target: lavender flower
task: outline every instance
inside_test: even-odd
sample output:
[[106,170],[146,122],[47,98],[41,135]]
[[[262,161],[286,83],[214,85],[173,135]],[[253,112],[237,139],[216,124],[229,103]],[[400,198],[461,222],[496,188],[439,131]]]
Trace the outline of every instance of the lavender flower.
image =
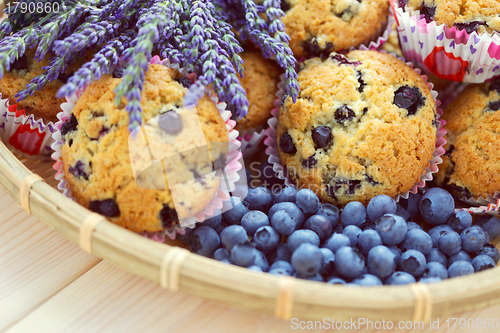
[[[288,45],[289,40],[281,20],[284,14],[280,7],[280,0],[263,0],[261,5],[252,0],[60,0],[60,12],[21,14],[10,10],[7,21],[0,23],[0,76],[10,68],[10,64],[23,55],[26,49],[36,48],[35,57],[39,59],[55,54],[43,74],[36,77],[16,97],[21,100],[40,89],[63,73],[69,65],[91,49],[95,49],[93,57],[72,75],[58,93],[60,97],[70,95],[106,74],[112,73],[119,63],[124,65],[123,76],[115,91],[115,101],[117,105],[125,100],[130,120],[130,130],[139,125],[142,120],[141,93],[153,50],[196,75],[198,79],[188,90],[184,98],[184,105],[196,104],[203,95],[205,88],[210,86],[235,114],[243,118],[248,111],[249,102],[237,76],[244,75],[243,61],[239,54],[243,51],[234,32],[238,32],[239,40],[249,39],[262,50],[263,56],[274,58],[285,71],[288,95],[295,99],[299,91],[295,69],[296,61]],[[29,5],[35,0],[19,0]],[[36,0],[37,2],[49,3],[55,0]]]

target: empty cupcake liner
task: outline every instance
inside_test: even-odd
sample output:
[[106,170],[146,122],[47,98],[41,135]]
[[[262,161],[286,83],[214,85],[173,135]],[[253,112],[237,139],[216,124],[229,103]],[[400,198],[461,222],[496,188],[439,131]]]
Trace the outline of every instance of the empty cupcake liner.
[[435,21],[427,22],[425,17],[421,17],[419,10],[414,10],[408,7],[406,11],[399,7],[396,0],[390,0],[396,22],[399,35],[401,49],[406,60],[415,62],[419,66],[441,78],[453,81],[475,83],[482,83],[500,75],[500,34],[496,33],[489,34],[485,32],[481,34],[474,32],[470,34],[464,30],[459,30],[455,27],[449,28],[444,24],[437,25]]
[[[229,137],[229,149],[226,159],[226,164],[223,170],[220,185],[211,202],[202,210],[193,216],[182,221],[183,226],[174,222],[171,227],[160,232],[145,232],[141,234],[145,237],[163,243],[167,237],[171,239],[175,239],[177,234],[184,235],[186,228],[194,229],[196,222],[202,222],[208,218],[220,213],[223,208],[224,203],[230,199],[230,192],[234,191],[239,181],[246,181],[246,179],[241,179],[241,170],[244,168],[241,162],[242,154],[239,148],[242,145],[238,139],[238,131],[234,129],[236,122],[231,119],[231,112],[226,109],[226,103],[220,102],[217,95],[211,89],[205,89],[205,92],[215,104],[225,122]],[[55,160],[53,167],[57,172],[55,177],[59,182],[57,188],[62,191],[65,196],[72,198],[71,191],[67,186],[63,165],[61,152],[64,141],[60,131],[63,124],[70,118],[72,110],[85,89],[81,89],[71,96],[66,98],[66,102],[61,104],[62,111],[57,115],[59,120],[55,125],[55,130],[52,136],[54,141],[52,145],[53,150],[52,159]],[[162,60],[157,55],[151,59],[151,64],[162,64],[177,70],[182,74],[186,76],[195,74],[188,74],[184,68],[180,68],[177,64],[171,64],[169,60]]]
[[[432,173],[438,173],[438,166],[442,161],[441,157],[445,152],[444,146],[447,142],[444,137],[446,133],[444,126],[447,122],[443,119],[440,119],[443,113],[439,107],[441,102],[437,99],[438,93],[433,88],[433,84],[426,81],[428,76],[422,75],[421,70],[413,67],[412,62],[406,62],[403,58],[399,58],[416,71],[423,78],[431,92],[436,104],[438,116],[437,120],[438,124],[438,129],[436,133],[436,143],[434,152],[428,166],[420,178],[410,190],[396,196],[395,199],[397,203],[402,198],[407,199],[410,193],[417,193],[419,188],[424,188],[427,182],[433,179]],[[285,185],[296,185],[292,180],[287,177],[286,173],[281,161],[280,155],[278,150],[277,131],[280,103],[285,91],[285,76],[281,75],[281,80],[278,86],[279,90],[277,94],[278,98],[274,103],[276,107],[272,112],[273,117],[268,122],[269,126],[265,133],[267,137],[264,142],[267,147],[266,152],[268,155],[268,161],[272,166],[277,178],[284,180]]]
[[35,120],[34,114],[26,115],[25,110],[17,110],[17,104],[10,105],[9,99],[2,99],[0,93],[0,137],[3,143],[7,145],[12,150],[20,154],[25,157],[40,158],[40,157],[49,159],[52,152],[51,145],[53,142],[52,134],[56,129],[55,125],[51,122],[44,124],[42,119]]

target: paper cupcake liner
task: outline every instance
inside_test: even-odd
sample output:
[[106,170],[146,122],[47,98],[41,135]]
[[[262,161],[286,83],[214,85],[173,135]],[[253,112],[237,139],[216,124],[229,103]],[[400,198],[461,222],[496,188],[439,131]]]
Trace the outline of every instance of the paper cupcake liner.
[[238,138],[241,142],[241,150],[243,154],[244,158],[249,158],[253,156],[257,151],[260,145],[266,136],[265,129],[258,131],[252,131],[250,135],[249,132],[243,133],[240,132],[240,136]]
[[33,113],[27,116],[24,110],[17,110],[17,104],[10,105],[9,99],[1,99],[0,93],[0,137],[3,143],[7,145],[12,150],[26,157],[37,158],[43,157],[49,159],[52,152],[51,146],[53,142],[52,134],[56,129],[55,125],[51,122],[44,124],[42,119],[35,120]]
[[[431,92],[432,96],[436,103],[438,117],[437,120],[439,128],[436,133],[436,143],[434,152],[428,166],[420,178],[409,191],[399,194],[395,198],[397,203],[401,198],[408,199],[410,193],[417,193],[419,188],[424,188],[427,182],[433,179],[432,174],[437,173],[439,169],[438,166],[442,161],[441,157],[445,152],[444,146],[446,143],[444,136],[447,133],[443,126],[447,123],[444,119],[440,119],[443,113],[439,107],[441,102],[437,99],[438,93],[433,88],[432,83],[427,82],[427,77],[421,74],[420,69],[414,68],[412,63],[406,62],[407,65],[411,67],[423,78]],[[266,132],[267,137],[264,142],[267,147],[266,152],[268,155],[268,162],[272,165],[278,179],[284,180],[285,185],[296,185],[293,181],[287,177],[285,170],[282,164],[278,149],[277,130],[279,114],[279,110],[282,98],[285,92],[285,78],[282,74],[281,80],[278,86],[279,90],[277,94],[278,98],[275,102],[276,107],[272,112],[273,117],[268,122],[269,126]],[[398,58],[404,62],[406,61],[402,58]]]
[[441,78],[459,82],[482,83],[500,75],[500,35],[496,33],[490,34],[485,32],[479,35],[475,32],[468,34],[464,29],[459,31],[456,27],[448,28],[445,24],[438,25],[433,21],[427,23],[425,18],[420,18],[420,11],[409,8],[406,12],[398,6],[397,0],[390,0],[396,22],[399,35],[401,49],[406,60],[415,62],[419,66]]
[[[158,232],[145,232],[141,234],[145,237],[163,243],[167,237],[174,240],[177,234],[184,235],[186,227],[193,229],[196,222],[201,222],[217,213],[222,208],[225,201],[229,200],[230,194],[236,187],[235,183],[240,179],[238,172],[243,167],[240,161],[242,154],[238,148],[241,144],[238,138],[238,131],[234,129],[236,122],[231,119],[231,112],[226,109],[226,103],[220,102],[217,95],[212,91],[206,88],[205,92],[215,104],[225,122],[229,137],[229,150],[226,159],[226,163],[220,185],[211,202],[202,210],[193,216],[184,220],[188,225],[184,226],[174,223],[171,228]],[[52,159],[55,160],[53,167],[56,171],[55,179],[59,181],[57,188],[62,191],[64,195],[74,200],[71,195],[71,191],[67,186],[63,165],[61,152],[64,142],[60,131],[63,124],[70,118],[72,110],[85,89],[81,89],[71,96],[66,98],[67,102],[61,104],[62,111],[57,115],[59,120],[55,125],[55,130],[52,135],[54,142],[52,145],[53,150]],[[178,64],[172,64],[167,60],[162,60],[157,55],[151,59],[151,64],[161,64],[175,69],[185,76],[189,75],[185,69],[178,66]]]
[[[493,199],[493,197],[489,196],[489,198],[493,201],[487,203],[483,206],[466,208],[456,209],[456,211],[462,210],[467,211],[471,214],[480,215],[488,214],[491,215],[500,216],[500,199]],[[496,192],[494,196],[498,198],[499,196],[500,198],[500,193]]]

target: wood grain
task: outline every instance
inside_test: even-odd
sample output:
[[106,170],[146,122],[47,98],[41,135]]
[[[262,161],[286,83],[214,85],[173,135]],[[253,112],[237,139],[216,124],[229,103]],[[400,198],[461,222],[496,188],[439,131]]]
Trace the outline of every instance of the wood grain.
[[61,236],[51,230],[37,219],[31,216],[21,209],[13,199],[8,196],[6,192],[0,189],[0,273],[0,331],[16,322],[73,281],[99,262],[98,258],[87,254]]

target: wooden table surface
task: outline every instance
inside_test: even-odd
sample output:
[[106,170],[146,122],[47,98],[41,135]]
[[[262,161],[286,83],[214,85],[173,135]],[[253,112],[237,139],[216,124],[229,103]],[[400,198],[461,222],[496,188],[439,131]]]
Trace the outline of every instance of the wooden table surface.
[[[84,252],[22,209],[0,188],[0,332],[150,332],[293,332],[292,324],[272,317],[230,308],[216,303],[184,294],[167,291],[155,283],[134,275]],[[461,318],[500,318],[500,305],[477,312],[463,314]],[[500,330],[474,330],[448,329],[441,323],[441,329],[397,330],[401,332],[499,332]],[[388,332],[388,330],[352,329],[342,332]]]

